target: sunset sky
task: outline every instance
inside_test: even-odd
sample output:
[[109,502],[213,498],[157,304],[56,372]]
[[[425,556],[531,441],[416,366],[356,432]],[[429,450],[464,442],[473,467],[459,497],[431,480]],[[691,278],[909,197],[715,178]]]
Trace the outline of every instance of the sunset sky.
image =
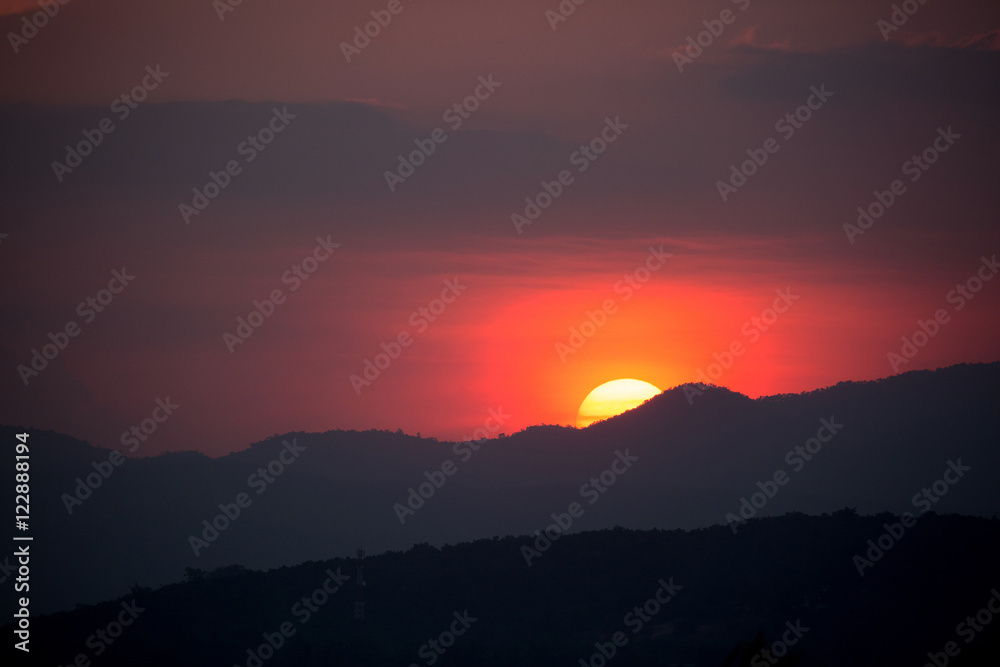
[[[1000,4],[991,1],[926,4],[891,31],[892,2],[590,1],[553,24],[557,0],[479,2],[243,2],[220,16],[210,0],[71,0],[27,39],[24,21],[41,10],[32,2],[0,2],[0,104],[1,326],[0,422],[57,430],[109,448],[167,397],[180,407],[134,455],[193,449],[217,456],[284,431],[385,428],[441,438],[467,437],[500,407],[509,416],[501,430],[510,433],[538,423],[574,425],[581,400],[598,384],[633,377],[666,388],[694,380],[737,342],[744,350],[714,382],[753,397],[883,377],[902,371],[1000,359],[1000,280],[985,280],[970,298],[953,289],[988,277],[1000,247],[1000,86]],[[286,299],[244,343],[227,345],[224,335],[278,288]],[[908,362],[895,368],[887,358],[941,309],[948,318]],[[18,370],[72,320],[80,331],[36,376]],[[135,277],[91,321],[77,305],[98,294],[122,268]],[[401,10],[347,63],[344,44],[390,4]],[[402,335],[409,343],[367,386],[350,380]],[[560,195],[528,224],[516,222],[548,182],[550,193],[564,171]],[[708,21],[722,32],[686,64],[676,57]],[[87,133],[102,139],[70,172],[53,168]],[[845,231],[877,197],[894,201],[862,234]],[[435,149],[401,182],[385,177],[421,144]],[[212,176],[229,183],[196,216],[184,213]],[[719,192],[749,152],[767,157],[741,185]],[[145,82],[135,108],[115,99]],[[305,281],[288,271],[317,257]],[[596,323],[578,347],[570,329]],[[273,143],[243,143],[266,127]],[[911,162],[927,150],[936,159],[924,169]]]

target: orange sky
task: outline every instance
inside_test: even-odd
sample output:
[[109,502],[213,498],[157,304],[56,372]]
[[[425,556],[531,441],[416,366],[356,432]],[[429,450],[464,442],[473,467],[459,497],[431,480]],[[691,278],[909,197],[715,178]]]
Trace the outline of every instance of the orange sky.
[[[381,248],[344,248],[231,355],[219,335],[235,329],[235,319],[282,282],[281,273],[305,248],[286,248],[259,258],[264,267],[253,280],[240,282],[242,299],[232,302],[226,286],[212,283],[221,262],[245,266],[246,256],[190,262],[181,283],[172,270],[178,256],[137,257],[137,282],[69,347],[67,354],[22,392],[37,400],[75,385],[73,405],[54,421],[69,433],[81,430],[98,442],[114,446],[118,433],[152,409],[153,399],[169,395],[183,406],[147,454],[175,441],[171,430],[195,432],[202,442],[248,441],[286,430],[397,428],[445,438],[469,435],[498,407],[512,416],[502,431],[512,432],[536,423],[573,424],[580,401],[598,384],[621,377],[639,378],[664,388],[693,380],[738,340],[746,349],[715,382],[752,396],[808,390],[848,379],[872,379],[893,374],[885,355],[937,308],[948,307],[944,297],[957,280],[973,275],[980,262],[974,252],[954,268],[927,276],[923,286],[887,280],[888,266],[844,275],[831,260],[809,255],[824,245],[814,240],[783,248],[740,239],[598,241],[563,238],[531,241],[496,240],[489,255],[458,248],[433,253]],[[905,370],[996,359],[997,292],[992,285],[955,317]],[[358,396],[349,379],[404,330],[414,341]],[[610,298],[616,304],[603,325],[563,362],[556,346]],[[456,278],[467,287],[422,333],[409,317],[441,294],[443,281]],[[646,261],[650,244],[674,253],[628,300],[620,282]],[[774,304],[776,290],[787,290],[800,298],[765,331],[754,334],[752,320]],[[207,321],[166,333],[169,315],[193,309],[211,314]],[[111,417],[94,428],[90,424],[94,414]],[[72,315],[72,302],[54,311]],[[26,343],[42,344],[34,334]]]

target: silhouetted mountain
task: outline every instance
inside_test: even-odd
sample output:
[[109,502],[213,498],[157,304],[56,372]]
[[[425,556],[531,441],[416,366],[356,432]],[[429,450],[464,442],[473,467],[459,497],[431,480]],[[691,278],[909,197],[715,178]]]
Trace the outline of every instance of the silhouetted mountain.
[[1000,655],[1000,635],[992,626],[975,633],[966,620],[1000,597],[995,563],[1000,547],[1000,521],[931,513],[903,532],[862,578],[853,559],[901,518],[887,514],[865,517],[844,510],[815,518],[798,514],[750,521],[736,534],[721,526],[691,531],[602,530],[560,537],[528,567],[522,550],[536,545],[532,538],[492,538],[437,549],[422,543],[408,550],[364,558],[364,620],[354,620],[356,561],[340,558],[259,572],[230,567],[208,572],[190,570],[186,581],[154,590],[136,590],[121,599],[33,620],[32,665],[69,665],[80,654],[105,667],[209,666],[452,665],[475,666],[608,664],[626,666],[700,665],[851,666],[920,665],[951,641],[961,648],[952,665],[992,665]]
[[[861,513],[936,511],[988,517],[1000,511],[998,427],[1000,420],[1000,362],[907,373],[875,382],[847,382],[809,393],[752,399],[721,388],[687,385],[666,391],[635,410],[582,430],[549,425],[482,442],[481,448],[384,431],[281,434],[219,459],[187,452],[127,460],[118,468],[107,462],[112,453],[52,432],[31,431],[33,564],[45,577],[31,598],[35,611],[51,611],[122,595],[132,583],[153,586],[181,580],[186,567],[209,570],[234,563],[259,570],[351,553],[361,543],[374,553],[423,543],[442,545],[498,535],[530,535],[579,502],[582,511],[567,532],[608,528],[694,528],[723,523],[744,513],[765,516],[794,511],[816,514],[851,506]],[[240,493],[249,502],[236,519],[215,519],[223,528],[216,539],[192,546],[225,505],[231,514]],[[934,501],[913,498],[958,466],[969,468]],[[87,476],[101,484],[81,503],[66,504]],[[0,475],[12,475],[13,457],[0,457]],[[0,561],[0,578],[9,577],[10,559]],[[5,443],[21,429],[2,428]],[[783,486],[774,481],[778,472],[785,474]],[[105,479],[96,468],[114,471]],[[403,512],[409,499],[417,510]]]

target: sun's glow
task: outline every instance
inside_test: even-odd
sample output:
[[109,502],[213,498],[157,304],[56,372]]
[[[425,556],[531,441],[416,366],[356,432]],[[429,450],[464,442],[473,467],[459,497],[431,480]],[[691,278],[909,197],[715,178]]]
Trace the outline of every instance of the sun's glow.
[[584,428],[595,422],[620,414],[637,406],[662,392],[659,388],[647,382],[633,379],[619,379],[602,384],[590,392],[581,404],[577,418],[577,428]]

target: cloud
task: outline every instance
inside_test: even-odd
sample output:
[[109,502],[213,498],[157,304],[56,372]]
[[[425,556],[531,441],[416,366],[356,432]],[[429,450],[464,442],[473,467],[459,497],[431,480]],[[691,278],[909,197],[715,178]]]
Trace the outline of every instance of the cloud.
[[907,46],[916,47],[944,47],[988,51],[995,51],[1000,50],[1000,28],[990,31],[966,36],[950,37],[937,30],[927,33],[918,33],[907,36],[903,41]]
[[757,36],[758,25],[753,25],[741,32],[730,44],[730,48],[738,46],[750,46],[765,50],[788,51],[792,51],[791,38],[787,37],[780,40],[765,41]]
[[37,9],[39,5],[37,1],[29,0],[0,0],[0,17],[10,15],[14,15],[22,13],[32,9]]

